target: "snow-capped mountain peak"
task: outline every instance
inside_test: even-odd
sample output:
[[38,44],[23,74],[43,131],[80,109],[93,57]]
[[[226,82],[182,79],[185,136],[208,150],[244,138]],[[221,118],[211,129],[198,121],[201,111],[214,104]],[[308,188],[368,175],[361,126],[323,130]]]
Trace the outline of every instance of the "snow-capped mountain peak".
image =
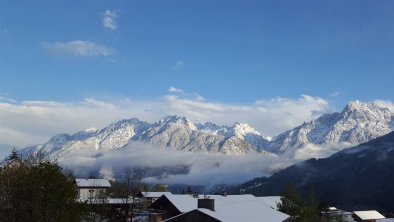
[[375,103],[362,103],[359,101],[355,101],[347,104],[347,105],[341,113],[343,115],[344,119],[356,121],[359,123],[369,123],[369,121],[385,120],[389,120],[392,116],[393,114],[388,108],[382,107]]
[[197,130],[197,128],[195,124],[190,120],[187,118],[183,116],[180,116],[175,115],[171,116],[168,116],[159,121],[158,125],[159,123],[160,125],[167,124],[180,124],[185,125],[191,129],[193,130]]
[[354,100],[356,101],[352,101],[347,104],[344,109],[345,110],[351,110],[355,109],[355,110],[359,109],[363,107],[366,107],[370,104],[366,103],[363,103],[358,100]]
[[244,123],[238,123],[238,122],[234,124],[232,128],[233,128],[234,135],[242,137],[247,135],[249,134],[253,134],[261,136],[261,134],[256,130],[248,124]]
[[355,145],[362,143],[386,134],[394,130],[394,114],[388,109],[380,106],[374,103],[363,103],[359,101],[354,101],[349,103],[348,103],[341,113],[337,113],[325,114],[318,118],[279,135],[270,145],[270,150],[279,153],[285,152],[299,148],[307,144],[322,144],[346,142]]

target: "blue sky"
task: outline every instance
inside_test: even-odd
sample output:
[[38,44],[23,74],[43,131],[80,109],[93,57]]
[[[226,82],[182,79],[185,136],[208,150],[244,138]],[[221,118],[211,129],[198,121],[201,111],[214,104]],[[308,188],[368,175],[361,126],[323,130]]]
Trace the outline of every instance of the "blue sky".
[[[88,96],[114,95],[139,98],[156,97],[163,94],[171,86],[194,92],[212,100],[236,103],[244,103],[277,96],[293,98],[303,94],[325,97],[339,93],[341,102],[352,100],[393,99],[392,83],[394,78],[394,2],[390,1],[34,1],[1,1],[1,41],[0,45],[1,79],[0,87],[2,92],[17,100],[51,100],[72,101]],[[114,50],[111,56],[91,56],[57,55],[45,48],[45,43],[70,42],[77,40],[88,41]],[[103,27],[103,19],[106,9],[116,14],[116,30]]]
[[[124,107],[132,101],[138,101],[138,105],[147,104],[152,110],[159,101],[174,98],[164,96],[175,95],[178,103],[205,101],[204,105],[218,105],[226,107],[250,107],[262,101],[298,103],[312,98],[314,104],[321,104],[319,99],[324,100],[324,110],[339,110],[350,100],[372,101],[377,100],[394,101],[394,1],[384,0],[355,1],[341,0],[318,1],[314,0],[236,1],[188,1],[132,1],[116,0],[110,1],[92,0],[88,1],[50,0],[27,1],[15,0],[0,0],[0,98],[3,103],[21,108],[32,101],[50,102],[63,106],[83,106],[89,101],[108,103],[117,107]],[[31,142],[43,142],[49,132],[37,139]],[[3,137],[11,134],[11,130],[3,131]],[[296,125],[301,119],[284,127]],[[6,116],[1,116],[4,125]],[[279,130],[267,133],[276,134]],[[160,114],[172,114],[168,111]],[[10,125],[17,125],[11,120]]]

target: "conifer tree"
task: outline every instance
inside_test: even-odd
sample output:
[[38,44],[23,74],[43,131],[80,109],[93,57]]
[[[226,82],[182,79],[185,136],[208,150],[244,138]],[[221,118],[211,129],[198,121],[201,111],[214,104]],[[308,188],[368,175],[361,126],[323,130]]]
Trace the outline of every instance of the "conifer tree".
[[14,147],[11,152],[9,156],[8,157],[9,160],[19,159],[19,154],[15,147]]

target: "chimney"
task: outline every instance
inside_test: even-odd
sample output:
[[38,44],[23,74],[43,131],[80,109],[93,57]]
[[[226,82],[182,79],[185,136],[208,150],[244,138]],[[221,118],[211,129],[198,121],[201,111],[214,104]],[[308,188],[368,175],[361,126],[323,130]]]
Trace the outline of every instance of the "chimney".
[[209,197],[204,197],[204,199],[198,199],[198,208],[203,208],[208,209],[212,211],[216,211],[214,209],[214,199],[210,199]]

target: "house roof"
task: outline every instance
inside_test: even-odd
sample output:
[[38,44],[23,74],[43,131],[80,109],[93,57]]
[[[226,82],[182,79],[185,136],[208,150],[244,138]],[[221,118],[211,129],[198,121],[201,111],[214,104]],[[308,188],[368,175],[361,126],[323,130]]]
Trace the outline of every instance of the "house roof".
[[111,185],[107,179],[75,179],[77,186],[81,188],[85,187],[94,188],[92,187],[102,188],[106,188],[111,187]]
[[259,200],[266,204],[273,209],[278,210],[278,206],[277,205],[282,202],[281,200],[281,196],[264,196],[262,197],[255,197]]
[[174,195],[170,194],[172,195],[164,195],[180,212],[184,213],[192,210],[197,208],[197,199],[192,197],[191,195]]
[[172,195],[172,193],[170,192],[141,192],[141,195],[148,198],[158,198],[162,196],[163,195]]
[[201,199],[205,197],[209,197],[211,199],[215,199],[215,207],[218,206],[224,202],[223,200],[228,203],[236,202],[255,199],[256,197],[252,195],[248,194],[242,195],[230,195],[226,196],[218,195],[207,195],[209,196],[202,195],[198,195],[198,198],[191,195],[178,195],[173,194],[169,195],[164,195],[179,211],[183,213],[186,212],[193,210],[197,208],[198,199]]
[[263,203],[255,201],[247,201],[249,202],[231,203],[233,204],[224,205],[215,209],[215,212],[207,209],[199,208],[198,210],[217,219],[221,221],[230,222],[236,222],[240,221],[247,222],[256,222],[261,221],[264,217],[264,221],[277,222],[282,222],[288,218],[289,216],[283,213],[268,207]]
[[375,210],[371,210],[367,211],[354,211],[353,213],[361,219],[364,220],[369,220],[384,219],[385,217],[381,214]]
[[[283,221],[289,217],[289,216],[271,208],[268,204],[252,195],[230,195],[226,196],[218,195],[209,195],[209,198],[215,200],[214,207],[216,211],[200,208],[198,210],[206,214],[219,220],[228,222],[237,221],[246,221],[244,222],[260,221],[262,217],[268,221],[276,222]],[[164,195],[180,212],[185,213],[197,209],[198,199],[205,198],[202,194],[197,198],[190,195]]]

